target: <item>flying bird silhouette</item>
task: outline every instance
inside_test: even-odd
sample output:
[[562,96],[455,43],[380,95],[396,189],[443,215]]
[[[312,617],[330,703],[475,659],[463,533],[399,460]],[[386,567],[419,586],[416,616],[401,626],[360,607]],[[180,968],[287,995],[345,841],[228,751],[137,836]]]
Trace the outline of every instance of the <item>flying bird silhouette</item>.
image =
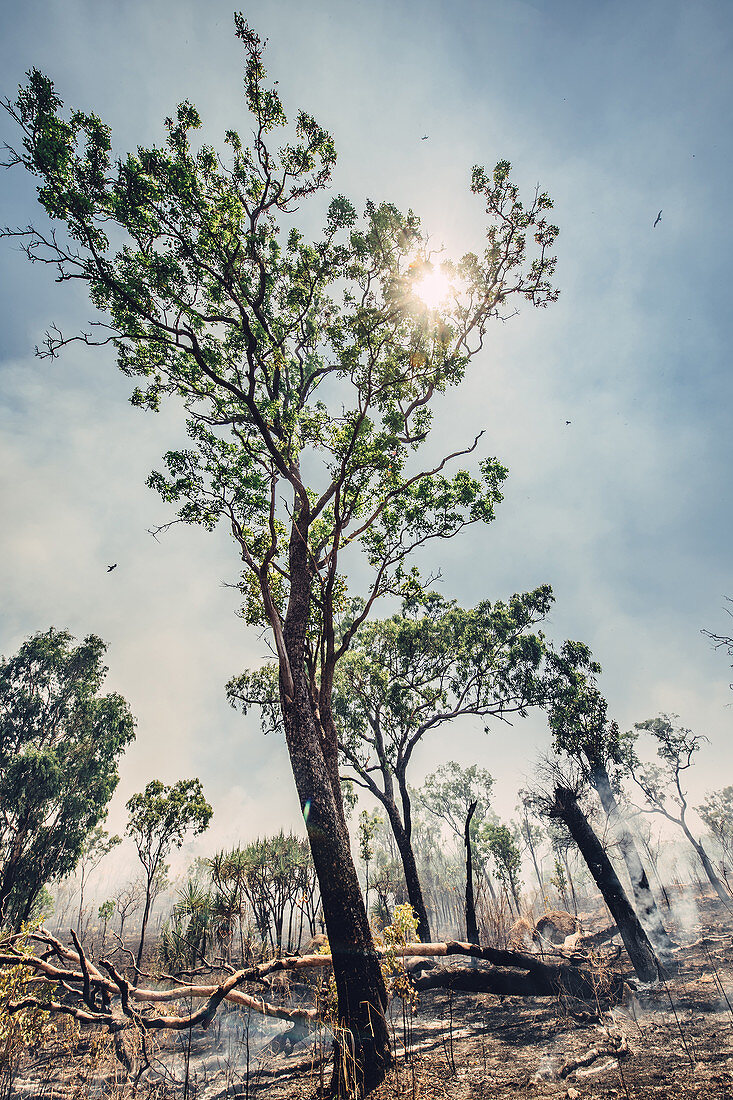
[[425,135],[420,139],[423,141],[428,140],[429,135]]
[[108,573],[117,568],[117,563],[113,563],[115,564],[110,565],[106,568]]
[[656,227],[659,222],[661,221],[662,211],[663,210],[660,210],[652,227]]
[[566,420],[565,424],[566,426],[571,425],[571,421],[567,420]]

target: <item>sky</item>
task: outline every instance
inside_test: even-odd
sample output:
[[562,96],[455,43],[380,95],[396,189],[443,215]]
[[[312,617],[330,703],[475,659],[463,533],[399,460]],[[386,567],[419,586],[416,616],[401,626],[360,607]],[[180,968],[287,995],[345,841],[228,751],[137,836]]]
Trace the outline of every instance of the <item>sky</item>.
[[[469,190],[471,166],[508,159],[527,194],[539,183],[556,201],[559,302],[496,324],[463,384],[436,407],[436,438],[460,445],[485,428],[482,446],[510,469],[496,520],[422,556],[421,568],[441,570],[441,592],[468,605],[550,583],[557,598],[546,633],[586,640],[603,666],[602,687],[622,728],[665,711],[708,738],[689,781],[693,801],[733,781],[732,672],[700,630],[732,631],[723,600],[733,594],[731,509],[733,316],[729,301],[733,9],[727,0],[597,0],[422,0],[358,3],[353,0],[257,0],[244,13],[268,43],[266,64],[290,113],[303,106],[333,133],[339,155],[332,186],[361,206],[368,197],[412,208],[447,255],[481,248],[482,212]],[[130,387],[105,349],[69,348],[51,364],[33,356],[50,322],[71,333],[95,316],[80,287],[56,284],[43,265],[30,266],[12,241],[0,244],[0,485],[0,652],[10,656],[28,635],[53,625],[81,637],[93,631],[108,643],[108,689],[123,693],[137,718],[137,739],[124,758],[109,825],[122,830],[125,800],[152,778],[200,777],[215,812],[210,832],[185,849],[187,856],[302,824],[284,746],[226,705],[225,682],[266,655],[266,643],[237,617],[238,555],[225,533],[175,527],[154,541],[147,529],[172,517],[144,480],[183,435],[175,408],[152,416],[128,406]],[[13,98],[26,70],[36,66],[52,77],[65,104],[95,112],[111,125],[116,153],[164,139],[163,119],[185,98],[198,105],[206,140],[218,145],[229,126],[249,132],[241,91],[241,59],[229,5],[217,0],[28,0],[21,5],[1,0],[0,96]],[[548,750],[547,725],[539,716],[485,733],[469,720],[427,742],[415,760],[414,785],[446,758],[486,766],[495,777],[496,810],[507,817],[538,753]],[[32,180],[17,169],[0,175],[1,223],[13,226],[43,221]],[[17,142],[11,121],[2,117],[0,138]]]

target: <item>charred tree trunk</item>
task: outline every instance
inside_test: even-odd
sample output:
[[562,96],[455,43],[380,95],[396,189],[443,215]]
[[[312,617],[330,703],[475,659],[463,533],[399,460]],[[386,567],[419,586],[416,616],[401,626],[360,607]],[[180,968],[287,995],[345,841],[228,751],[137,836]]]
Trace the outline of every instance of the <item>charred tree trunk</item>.
[[635,906],[640,919],[655,946],[668,962],[674,945],[665,928],[631,829],[624,820],[617,803],[606,768],[597,766],[591,772],[591,781],[599,797],[610,824],[615,830],[620,850],[627,868],[635,902]]
[[320,890],[322,909],[332,954],[333,969],[338,998],[338,1025],[334,1041],[334,1067],[331,1091],[339,1095],[368,1092],[381,1082],[392,1060],[385,1010],[388,999],[350,847],[343,806],[338,765],[338,740],[331,710],[334,659],[332,634],[326,642],[327,654],[318,689],[308,670],[306,656],[308,623],[311,607],[313,572],[309,548],[309,504],[303,492],[296,505],[289,545],[290,587],[285,622],[281,624],[264,576],[262,580],[263,595],[274,631],[279,658],[281,708],[287,746]]
[[475,800],[470,803],[465,823],[464,838],[466,853],[466,879],[465,912],[468,943],[479,943],[479,935],[476,916],[473,883],[472,850],[470,836],[470,824],[477,806],[477,801]]
[[147,927],[152,906],[152,879],[149,874],[146,881],[146,893],[144,910],[142,919],[140,937],[135,966],[137,971],[140,971],[144,949]]
[[432,938],[427,911],[417,870],[415,857],[411,842],[411,838],[403,826],[396,806],[393,802],[383,801],[389,820],[402,863],[409,902],[412,906],[418,919],[417,935],[422,942],[431,942]]
[[386,993],[351,852],[343,816],[336,804],[336,794],[321,744],[321,731],[316,723],[308,683],[294,668],[294,699],[283,698],[283,714],[286,737],[297,790],[305,820],[314,864],[319,883],[326,929],[333,956],[333,967],[338,996],[339,1024],[346,1035],[336,1039],[334,1089],[341,1092],[359,1090],[368,1091],[379,1083],[391,1062],[389,1038],[385,1017]]
[[439,988],[468,992],[488,993],[499,996],[572,997],[602,1006],[620,1003],[623,993],[623,980],[619,974],[608,974],[605,984],[599,983],[598,973],[571,966],[554,966],[548,965],[540,969],[534,969],[526,972],[495,968],[489,970],[463,966],[453,966],[432,970],[413,979],[417,991]]
[[579,806],[574,792],[566,787],[556,786],[552,814],[564,822],[584,858],[618,928],[635,971],[641,981],[649,982],[658,977],[662,969],[647,935],[630,903],[603,847]]

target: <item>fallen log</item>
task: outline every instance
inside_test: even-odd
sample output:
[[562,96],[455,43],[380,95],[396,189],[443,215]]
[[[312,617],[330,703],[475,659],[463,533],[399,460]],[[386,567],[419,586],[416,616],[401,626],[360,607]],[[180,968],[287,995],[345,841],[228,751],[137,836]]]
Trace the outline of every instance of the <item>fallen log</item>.
[[605,1006],[619,1003],[623,995],[623,980],[620,975],[601,971],[595,972],[570,965],[564,966],[547,965],[523,973],[503,968],[479,969],[470,967],[454,966],[435,969],[414,979],[414,985],[419,992],[437,988],[445,988],[455,991],[492,994],[497,996],[568,997]]

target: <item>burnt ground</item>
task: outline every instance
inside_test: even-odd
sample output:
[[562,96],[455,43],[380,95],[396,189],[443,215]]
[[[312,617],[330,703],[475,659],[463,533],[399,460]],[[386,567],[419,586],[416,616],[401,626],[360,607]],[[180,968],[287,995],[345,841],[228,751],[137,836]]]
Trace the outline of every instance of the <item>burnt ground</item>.
[[[431,991],[424,993],[413,1018],[403,1016],[400,1001],[393,1002],[391,1017],[396,1051],[395,1068],[373,1096],[374,1100],[445,1098],[449,1100],[570,1097],[598,1100],[670,1097],[733,1098],[733,915],[712,899],[699,900],[699,920],[684,934],[668,922],[679,943],[677,974],[665,983],[628,990],[622,1004],[596,1017],[559,1001]],[[137,1096],[210,1100],[238,1097],[295,1100],[312,1096],[329,1075],[327,1035],[296,1044],[290,1053],[276,1052],[282,1025],[230,1012],[221,1014],[209,1031],[192,1037],[167,1035],[164,1043],[150,1050],[150,1068],[140,1082]],[[108,1043],[86,1034],[62,1051],[57,1043],[25,1060],[11,1095],[33,1097],[131,1096],[131,1084],[115,1065]],[[633,978],[617,948],[607,948],[608,961]],[[595,1050],[600,1056],[569,1073],[567,1064],[585,1059]]]

